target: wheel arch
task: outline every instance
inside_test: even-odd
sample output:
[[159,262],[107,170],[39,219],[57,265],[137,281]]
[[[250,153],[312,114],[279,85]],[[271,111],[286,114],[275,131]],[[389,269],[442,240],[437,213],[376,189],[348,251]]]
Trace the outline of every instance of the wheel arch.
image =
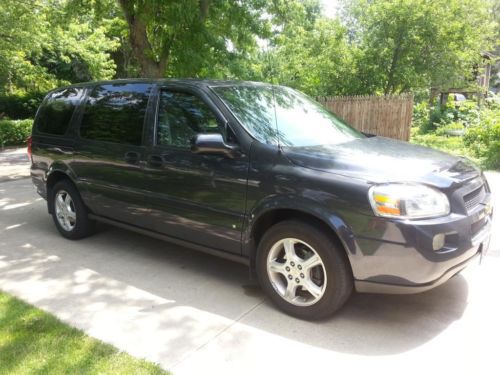
[[258,244],[266,230],[272,226],[282,221],[292,219],[309,222],[320,228],[330,235],[333,241],[336,241],[342,248],[349,264],[351,264],[351,256],[355,253],[356,247],[354,240],[354,236],[350,228],[340,215],[331,210],[324,207],[313,201],[306,201],[295,198],[285,204],[282,201],[279,205],[275,202],[271,204],[264,204],[255,210],[250,214],[248,224],[244,234],[243,247],[243,255],[249,257],[252,273],[255,269],[255,263]]
[[52,206],[51,202],[52,198],[52,189],[56,183],[62,180],[67,180],[76,187],[76,185],[71,176],[71,172],[67,169],[59,168],[52,168],[47,172],[46,179],[47,203],[48,210],[49,214],[52,214]]

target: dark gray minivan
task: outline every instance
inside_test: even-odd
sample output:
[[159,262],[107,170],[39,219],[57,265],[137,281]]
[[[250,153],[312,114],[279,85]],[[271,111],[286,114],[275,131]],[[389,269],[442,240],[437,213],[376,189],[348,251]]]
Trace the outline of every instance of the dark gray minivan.
[[66,238],[79,239],[92,233],[96,220],[248,264],[271,299],[283,310],[299,318],[316,319],[330,315],[344,304],[352,291],[384,293],[415,293],[430,289],[446,281],[487,251],[491,228],[492,206],[488,184],[482,173],[467,160],[427,148],[385,138],[362,134],[303,94],[289,88],[260,83],[198,80],[120,80],[73,85],[52,91],[47,95],[37,113],[30,142],[31,176],[39,194],[45,198],[57,229]]

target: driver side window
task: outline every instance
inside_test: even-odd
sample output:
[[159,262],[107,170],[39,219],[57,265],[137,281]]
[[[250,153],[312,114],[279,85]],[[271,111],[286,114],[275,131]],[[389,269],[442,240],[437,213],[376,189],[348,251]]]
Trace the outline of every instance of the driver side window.
[[199,98],[189,93],[161,90],[158,117],[158,122],[156,138],[158,145],[162,145],[182,147],[190,147],[191,140],[196,134],[203,133],[217,133],[222,134],[226,139],[226,132],[223,126],[219,124],[214,114],[208,106]]

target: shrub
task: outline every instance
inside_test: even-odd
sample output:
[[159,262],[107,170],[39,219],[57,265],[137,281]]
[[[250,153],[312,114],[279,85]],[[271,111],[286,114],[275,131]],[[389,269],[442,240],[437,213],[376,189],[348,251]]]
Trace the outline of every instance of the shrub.
[[481,118],[481,109],[475,101],[468,100],[461,103],[458,107],[455,114],[458,123],[461,123],[465,127],[473,126],[479,123]]
[[464,138],[464,144],[478,157],[483,158],[483,163],[486,168],[500,169],[500,107],[498,108],[494,107],[481,110],[481,121],[477,124],[470,127],[466,132]]
[[412,123],[412,127],[416,127],[422,129],[425,127],[429,120],[429,107],[427,102],[423,101],[422,102],[416,103],[414,104],[413,109]]
[[25,143],[31,132],[33,121],[32,119],[18,120],[14,120],[4,119],[0,121],[0,146],[2,147],[10,145],[21,145]]
[[[471,157],[479,162],[486,168],[500,169],[500,96],[490,93],[481,106],[473,101],[467,100],[457,105],[453,102],[440,107],[436,106],[429,109],[422,103],[414,105],[414,126],[411,133],[411,142],[420,144],[440,149],[447,152]],[[425,117],[426,109],[428,113],[427,120]]]
[[473,161],[478,162],[474,157],[469,149],[465,145],[463,141],[463,137],[456,137],[452,136],[438,135],[433,133],[423,134],[417,134],[412,134],[411,142],[417,144],[441,150],[442,151],[459,156],[463,156],[473,160]]
[[[439,131],[440,128],[448,128],[451,124],[451,128],[459,130],[461,124],[461,129],[463,130],[469,126],[477,124],[480,120],[481,110],[475,101],[467,100],[458,104],[452,101],[449,101],[443,106],[438,105],[428,108],[426,103],[419,103],[414,106],[414,113],[413,117],[414,125],[420,128],[421,133],[427,133],[435,131]],[[441,133],[445,130],[443,129]]]
[[13,119],[23,119],[32,118],[35,116],[37,109],[41,103],[45,95],[46,94],[40,93],[30,93],[23,95],[0,95],[0,119],[4,116]]
[[493,110],[500,110],[500,94],[496,94],[492,92],[489,92],[488,96],[485,100],[485,103],[487,107]]

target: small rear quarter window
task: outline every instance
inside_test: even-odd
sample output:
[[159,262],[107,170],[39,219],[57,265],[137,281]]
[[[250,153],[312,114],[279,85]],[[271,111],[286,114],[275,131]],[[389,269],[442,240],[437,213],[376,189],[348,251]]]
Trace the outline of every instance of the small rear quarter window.
[[76,88],[72,87],[56,91],[50,94],[40,110],[36,120],[36,129],[41,133],[56,135],[65,135],[75,108],[83,95],[83,88]]

